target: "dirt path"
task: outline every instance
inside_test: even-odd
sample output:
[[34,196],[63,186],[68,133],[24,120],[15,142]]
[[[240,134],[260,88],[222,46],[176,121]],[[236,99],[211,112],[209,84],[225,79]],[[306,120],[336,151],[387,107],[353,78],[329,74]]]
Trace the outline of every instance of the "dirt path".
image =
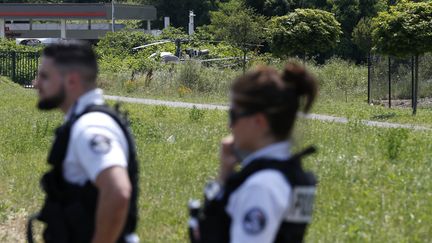
[[20,212],[9,216],[4,222],[0,223],[0,242],[6,242],[4,243],[13,242],[26,242],[25,231],[26,233],[26,227],[25,229],[28,214],[25,212]]

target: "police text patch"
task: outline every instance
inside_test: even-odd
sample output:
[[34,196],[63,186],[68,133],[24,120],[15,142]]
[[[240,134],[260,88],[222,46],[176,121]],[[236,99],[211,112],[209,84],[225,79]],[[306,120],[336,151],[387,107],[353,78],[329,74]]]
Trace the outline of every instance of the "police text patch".
[[90,147],[93,152],[101,154],[105,154],[109,152],[111,149],[111,140],[107,137],[103,135],[97,134],[98,135],[94,135],[90,142]]
[[315,196],[315,192],[316,190],[315,186],[297,186],[293,189],[291,205],[286,216],[286,222],[303,223],[308,223],[311,221],[313,209],[313,205]]
[[254,209],[249,210],[246,214],[243,221],[243,227],[245,231],[249,234],[257,234],[263,231],[266,225],[266,217],[263,211],[259,208],[252,208]]

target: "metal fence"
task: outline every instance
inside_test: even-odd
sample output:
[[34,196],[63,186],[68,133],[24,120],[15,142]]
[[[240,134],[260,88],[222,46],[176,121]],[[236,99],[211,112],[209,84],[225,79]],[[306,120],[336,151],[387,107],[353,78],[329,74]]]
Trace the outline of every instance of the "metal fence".
[[21,85],[26,86],[30,86],[37,73],[39,63],[40,53],[36,52],[0,52],[0,75],[9,77],[15,82]]
[[368,93],[368,102],[375,103],[383,104],[390,107],[394,106],[411,107],[416,111],[417,105],[424,106],[432,106],[432,54],[428,54],[416,57],[400,58],[384,56],[371,56],[369,64]]

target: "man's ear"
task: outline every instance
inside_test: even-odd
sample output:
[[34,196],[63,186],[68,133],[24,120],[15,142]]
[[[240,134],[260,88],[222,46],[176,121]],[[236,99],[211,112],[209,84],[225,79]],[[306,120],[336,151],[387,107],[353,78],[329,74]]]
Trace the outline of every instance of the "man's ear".
[[74,71],[72,71],[68,73],[66,77],[67,77],[67,79],[66,81],[70,87],[76,88],[81,86],[81,76],[78,72]]
[[257,113],[255,116],[255,121],[256,125],[260,127],[261,128],[267,128],[269,127],[269,123],[267,118],[265,114],[261,113]]

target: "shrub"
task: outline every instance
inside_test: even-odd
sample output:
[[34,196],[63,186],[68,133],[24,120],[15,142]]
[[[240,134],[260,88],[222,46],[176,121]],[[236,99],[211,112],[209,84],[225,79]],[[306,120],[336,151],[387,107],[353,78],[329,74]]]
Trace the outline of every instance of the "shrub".
[[191,109],[190,109],[189,113],[189,117],[190,121],[197,122],[202,121],[204,119],[205,111],[203,110],[197,109],[195,106]]
[[177,39],[186,39],[189,37],[183,28],[176,28],[171,26],[167,28],[166,28],[163,30],[161,35],[160,36],[161,39],[172,39],[170,40]]
[[0,39],[0,51],[26,51],[30,52],[41,51],[43,47],[44,46],[38,46],[32,47],[34,46],[17,45],[15,41],[16,40],[12,40],[1,38]]
[[393,161],[397,159],[401,153],[402,146],[405,140],[407,140],[408,136],[408,131],[405,129],[391,129],[383,136],[385,145],[387,158],[391,161]]
[[192,61],[187,61],[180,65],[179,72],[179,76],[180,84],[184,85],[186,87],[191,89],[195,89],[201,91],[204,89],[201,74],[201,66],[199,63]]
[[122,31],[116,32],[108,32],[105,37],[100,40],[96,49],[96,50],[101,57],[110,56],[115,56],[124,57],[128,55],[132,55],[136,53],[132,48],[139,46],[149,43],[155,40],[155,37],[149,34],[145,34],[144,32]]
[[349,97],[353,97],[353,98],[361,96],[365,97],[367,85],[367,68],[363,66],[359,66],[347,61],[337,58],[332,58],[324,65],[308,65],[312,72],[314,72],[318,79],[320,84],[321,95],[329,96],[333,99],[337,99],[339,93],[341,94],[345,101],[348,101]]

